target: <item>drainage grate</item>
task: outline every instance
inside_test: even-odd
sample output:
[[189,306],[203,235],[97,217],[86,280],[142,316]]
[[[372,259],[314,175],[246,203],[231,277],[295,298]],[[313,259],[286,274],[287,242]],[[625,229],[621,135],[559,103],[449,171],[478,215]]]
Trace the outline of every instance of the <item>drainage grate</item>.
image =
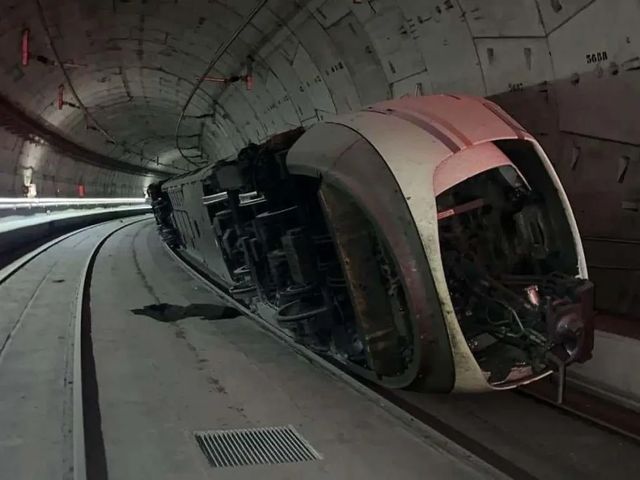
[[230,467],[251,465],[292,463],[322,459],[321,455],[297,432],[293,426],[289,426],[246,429],[224,430],[194,432],[195,438],[210,464],[214,467]]

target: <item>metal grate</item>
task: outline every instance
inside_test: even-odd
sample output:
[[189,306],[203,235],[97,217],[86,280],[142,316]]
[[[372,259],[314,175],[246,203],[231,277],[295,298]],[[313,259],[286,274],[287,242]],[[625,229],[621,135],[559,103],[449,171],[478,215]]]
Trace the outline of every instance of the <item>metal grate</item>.
[[297,432],[293,426],[288,426],[246,429],[224,430],[194,432],[196,440],[212,467],[231,467],[252,465],[293,463],[323,459],[321,455]]

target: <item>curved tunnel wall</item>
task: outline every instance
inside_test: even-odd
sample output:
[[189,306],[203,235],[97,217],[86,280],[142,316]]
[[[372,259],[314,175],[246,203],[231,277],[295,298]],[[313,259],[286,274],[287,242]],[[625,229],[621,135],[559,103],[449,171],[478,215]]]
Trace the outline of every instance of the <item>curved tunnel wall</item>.
[[146,187],[153,179],[149,176],[139,176],[92,166],[72,159],[49,148],[45,145],[35,145],[0,129],[0,197],[22,196],[24,192],[23,187],[32,181],[36,186],[36,195],[42,197],[75,197],[79,195],[79,186],[83,187],[86,196],[101,197],[141,197]]
[[[563,180],[583,234],[592,276],[602,283],[614,282],[617,288],[599,292],[600,301],[612,309],[640,313],[640,293],[633,282],[620,280],[636,274],[640,228],[640,123],[636,120],[640,96],[640,1],[626,0],[269,0],[210,74],[223,77],[245,73],[248,54],[253,57],[254,88],[249,92],[241,81],[225,88],[218,83],[204,82],[196,92],[180,131],[180,143],[196,164],[229,156],[250,141],[259,142],[273,133],[316,122],[385,98],[445,92],[461,92],[491,97],[535,135],[544,146]],[[259,0],[3,0],[0,21],[0,90],[32,114],[51,123],[76,141],[102,154],[140,165],[155,162],[170,174],[192,167],[176,152],[174,135],[177,118],[190,92],[218,46],[227,38]],[[25,169],[29,169],[40,192],[73,192],[80,181],[87,185],[88,195],[121,195],[139,190],[153,179],[100,169],[30,145],[0,129],[0,195],[19,195]],[[56,105],[58,86],[64,83],[66,100],[75,103],[60,67],[32,59],[26,68],[20,64],[20,40],[24,28],[29,28],[31,53],[54,60],[53,43],[78,95],[92,116],[88,121],[82,109],[66,105],[59,111]],[[96,129],[86,129],[94,120],[118,141],[109,143]]]

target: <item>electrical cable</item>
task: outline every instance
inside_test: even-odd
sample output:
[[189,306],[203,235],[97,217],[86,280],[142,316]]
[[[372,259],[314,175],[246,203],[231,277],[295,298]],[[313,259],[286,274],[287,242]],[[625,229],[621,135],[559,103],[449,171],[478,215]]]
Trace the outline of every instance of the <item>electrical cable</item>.
[[64,63],[62,61],[46,21],[44,9],[40,0],[34,0],[37,7],[40,21],[48,40],[48,42],[56,61],[77,104],[84,114],[86,118],[91,120],[96,129],[109,141],[121,147],[126,153],[130,152],[140,156],[143,160],[152,161],[156,159],[145,158],[142,151],[138,152],[133,151],[123,143],[117,141],[106,129],[102,127],[92,114],[88,110],[86,106],[80,98],[71,80]]
[[254,18],[266,4],[269,0],[260,0],[226,41],[218,48],[209,64],[192,89],[182,109],[176,126],[175,139],[176,147],[183,159],[197,167],[202,166],[187,157],[182,150],[179,143],[180,136],[179,135],[181,125],[190,104],[197,91],[211,71],[218,62],[234,42]]

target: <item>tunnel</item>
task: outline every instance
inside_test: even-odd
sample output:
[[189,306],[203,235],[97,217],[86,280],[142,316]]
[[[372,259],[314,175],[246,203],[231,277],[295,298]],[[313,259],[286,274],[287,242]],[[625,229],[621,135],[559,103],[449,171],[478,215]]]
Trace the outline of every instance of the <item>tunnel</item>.
[[[640,410],[640,381],[634,369],[640,357],[640,35],[640,2],[626,0],[0,0],[0,237],[10,230],[2,230],[3,216],[14,222],[28,222],[33,210],[44,216],[84,203],[92,208],[104,201],[118,206],[120,222],[128,222],[126,208],[143,208],[154,185],[165,184],[176,215],[176,187],[183,178],[204,178],[218,166],[237,159],[247,146],[265,145],[287,132],[319,132],[289,147],[304,168],[317,168],[322,179],[324,157],[315,150],[336,139],[336,158],[353,145],[338,142],[358,130],[341,119],[385,105],[391,109],[423,97],[476,98],[496,106],[492,112],[517,132],[525,132],[541,146],[567,197],[582,245],[584,258],[593,290],[594,360],[571,367],[574,384],[637,415]],[[180,337],[182,317],[210,317],[209,299],[199,297],[188,307],[173,304],[147,283],[164,272],[145,248],[130,259],[151,296],[146,305],[134,305],[138,318],[158,317]],[[10,267],[22,255],[56,238],[54,227],[67,236],[85,224],[68,220],[47,220],[47,226],[0,240],[0,267]],[[332,201],[344,206],[352,200],[320,187],[326,221]],[[105,474],[108,459],[87,457],[89,477]],[[373,220],[355,208],[350,213],[364,231]],[[379,148],[375,141],[356,143],[362,157]],[[166,228],[162,238],[173,248],[180,242]],[[200,239],[202,224],[187,220],[188,228]],[[0,330],[9,340],[21,323],[4,327]],[[491,139],[512,160],[507,143]],[[205,188],[205,205],[219,201]],[[388,198],[376,190],[375,178],[369,185],[376,198]],[[486,126],[484,120],[469,130],[471,136]],[[237,333],[222,324],[229,339]],[[204,252],[214,241],[200,241]],[[107,273],[94,258],[96,272]],[[343,122],[344,130],[325,127]],[[106,220],[103,211],[91,223]],[[362,169],[379,168],[362,161]],[[231,368],[232,360],[222,359],[222,365]],[[361,172],[363,183],[374,177]],[[148,240],[148,251],[159,252]],[[211,389],[224,389],[213,380]]]

